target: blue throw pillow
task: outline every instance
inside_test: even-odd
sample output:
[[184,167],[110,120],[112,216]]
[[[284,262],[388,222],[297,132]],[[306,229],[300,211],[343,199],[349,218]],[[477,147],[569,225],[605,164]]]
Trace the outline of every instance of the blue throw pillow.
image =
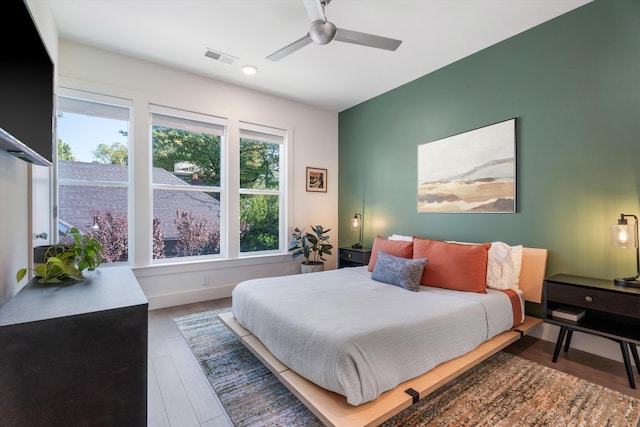
[[379,251],[378,258],[371,276],[373,280],[401,287],[408,290],[417,292],[419,290],[420,282],[428,258],[410,259],[398,257]]

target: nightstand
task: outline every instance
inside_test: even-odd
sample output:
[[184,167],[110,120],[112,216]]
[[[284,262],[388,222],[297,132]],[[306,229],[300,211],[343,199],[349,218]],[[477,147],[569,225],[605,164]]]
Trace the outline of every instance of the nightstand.
[[349,247],[339,248],[339,264],[338,268],[360,266],[364,266],[368,265],[371,254],[371,248],[360,248],[356,249]]
[[[560,274],[545,279],[543,291],[543,320],[547,323],[561,326],[557,340],[552,361],[556,362],[564,340],[564,352],[568,351],[573,332],[578,331],[605,337],[619,343],[631,388],[636,388],[634,376],[628,350],[630,349],[639,373],[640,373],[640,361],[636,345],[640,343],[640,289],[618,286],[612,281],[579,276]],[[560,310],[567,312],[584,313],[578,320],[569,320]]]

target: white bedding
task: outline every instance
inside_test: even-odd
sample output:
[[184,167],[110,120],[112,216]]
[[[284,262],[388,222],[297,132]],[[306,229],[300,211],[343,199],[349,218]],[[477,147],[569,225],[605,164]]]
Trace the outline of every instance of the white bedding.
[[469,352],[481,343],[512,327],[514,322],[510,300],[504,293],[487,289],[487,294],[456,291],[422,286],[418,293],[372,280],[366,267],[354,267],[316,273],[250,280],[239,284],[232,293],[232,312],[239,323],[249,330],[282,362],[295,372],[322,387],[345,396],[351,405],[358,405],[375,399],[382,393],[405,381],[420,375],[441,363]]

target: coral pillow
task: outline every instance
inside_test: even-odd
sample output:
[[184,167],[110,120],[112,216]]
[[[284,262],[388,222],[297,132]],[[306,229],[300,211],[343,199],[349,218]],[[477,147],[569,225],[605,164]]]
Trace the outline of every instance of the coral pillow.
[[413,258],[428,258],[429,262],[425,269],[420,283],[423,285],[470,292],[486,293],[486,277],[488,254],[491,243],[472,245],[453,243],[444,241],[418,238],[413,238]]
[[368,271],[373,272],[378,256],[378,251],[382,250],[386,253],[393,256],[410,259],[414,258],[413,255],[413,242],[411,241],[388,240],[378,235],[374,241],[368,267]]

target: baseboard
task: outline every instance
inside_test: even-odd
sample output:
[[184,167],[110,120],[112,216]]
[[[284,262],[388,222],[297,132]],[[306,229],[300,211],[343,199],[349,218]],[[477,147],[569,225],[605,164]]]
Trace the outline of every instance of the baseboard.
[[220,286],[186,291],[159,295],[146,295],[149,302],[149,310],[164,308],[194,303],[211,300],[231,297],[232,291],[236,284],[229,284]]
[[[623,363],[622,357],[619,344],[609,339],[577,331],[573,335],[571,342],[571,348],[583,351]],[[536,329],[529,334],[530,336],[554,343],[556,343],[560,327],[545,323],[541,327]]]

